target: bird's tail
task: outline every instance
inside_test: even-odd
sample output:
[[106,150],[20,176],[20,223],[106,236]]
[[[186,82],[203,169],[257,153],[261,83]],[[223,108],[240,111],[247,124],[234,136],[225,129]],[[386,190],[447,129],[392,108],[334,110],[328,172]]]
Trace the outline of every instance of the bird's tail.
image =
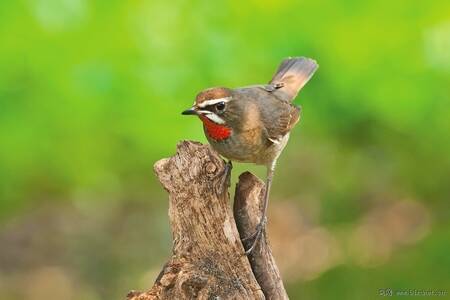
[[315,60],[304,57],[297,57],[293,58],[288,58],[282,61],[277,71],[269,83],[279,88],[274,93],[280,98],[286,101],[292,101],[297,95],[300,90],[310,79],[318,67],[318,65]]

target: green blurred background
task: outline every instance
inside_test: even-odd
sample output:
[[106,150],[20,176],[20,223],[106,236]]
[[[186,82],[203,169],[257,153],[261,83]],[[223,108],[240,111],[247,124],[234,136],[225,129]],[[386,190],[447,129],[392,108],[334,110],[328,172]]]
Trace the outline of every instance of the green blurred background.
[[[148,289],[171,252],[171,238],[167,215],[168,198],[151,171],[154,161],[174,154],[177,141],[184,139],[205,141],[199,120],[180,116],[201,89],[219,85],[231,87],[267,82],[283,57],[303,55],[316,59],[321,67],[295,101],[303,106],[303,116],[278,164],[270,205],[269,226],[271,241],[291,299],[378,299],[380,288],[450,290],[450,1],[385,1],[322,0],[316,1],[172,1],[4,0],[0,2],[0,299],[122,299],[130,289]],[[249,169],[262,177],[264,169],[248,165],[237,165],[233,171],[233,183],[240,172]]]

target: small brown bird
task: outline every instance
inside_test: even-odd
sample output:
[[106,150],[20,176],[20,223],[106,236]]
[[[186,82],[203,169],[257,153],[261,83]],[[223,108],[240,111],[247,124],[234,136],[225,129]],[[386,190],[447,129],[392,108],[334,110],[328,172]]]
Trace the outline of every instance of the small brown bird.
[[260,238],[266,224],[266,214],[271,184],[277,159],[288,142],[290,131],[300,119],[300,107],[293,105],[292,102],[300,90],[313,75],[318,66],[314,60],[302,57],[284,59],[269,84],[254,85],[233,89],[218,87],[207,89],[198,94],[193,106],[189,109],[182,112],[183,115],[197,115],[203,123],[204,131],[209,143],[223,156],[232,161],[256,163],[267,167],[266,188],[263,203],[263,210],[261,220],[254,234],[243,239],[254,238],[251,247],[246,250],[246,255],[252,251]]

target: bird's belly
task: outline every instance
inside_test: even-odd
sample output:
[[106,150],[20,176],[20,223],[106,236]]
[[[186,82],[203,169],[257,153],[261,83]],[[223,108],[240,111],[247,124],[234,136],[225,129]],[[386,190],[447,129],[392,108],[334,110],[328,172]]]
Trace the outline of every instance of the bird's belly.
[[266,139],[259,137],[259,139],[249,140],[247,134],[245,137],[237,135],[221,141],[216,141],[207,136],[208,139],[213,148],[226,158],[233,161],[254,163],[256,164],[267,165],[276,160],[287,143],[289,137],[289,133],[278,143],[273,143]]

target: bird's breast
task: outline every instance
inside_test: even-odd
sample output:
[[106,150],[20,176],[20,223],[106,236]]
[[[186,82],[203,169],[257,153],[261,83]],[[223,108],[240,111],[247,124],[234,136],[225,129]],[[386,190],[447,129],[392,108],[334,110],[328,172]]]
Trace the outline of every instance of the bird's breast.
[[259,164],[266,164],[270,162],[275,153],[273,153],[273,144],[262,136],[260,128],[256,128],[245,132],[233,132],[228,138],[221,140],[217,140],[212,138],[206,133],[209,142],[215,150],[228,159],[241,162],[249,162]]
[[231,128],[226,126],[226,125],[217,124],[213,122],[206,117],[202,115],[200,116],[199,116],[203,123],[204,127],[205,134],[210,138],[216,141],[221,141],[226,139],[230,137],[232,133],[232,129]]

